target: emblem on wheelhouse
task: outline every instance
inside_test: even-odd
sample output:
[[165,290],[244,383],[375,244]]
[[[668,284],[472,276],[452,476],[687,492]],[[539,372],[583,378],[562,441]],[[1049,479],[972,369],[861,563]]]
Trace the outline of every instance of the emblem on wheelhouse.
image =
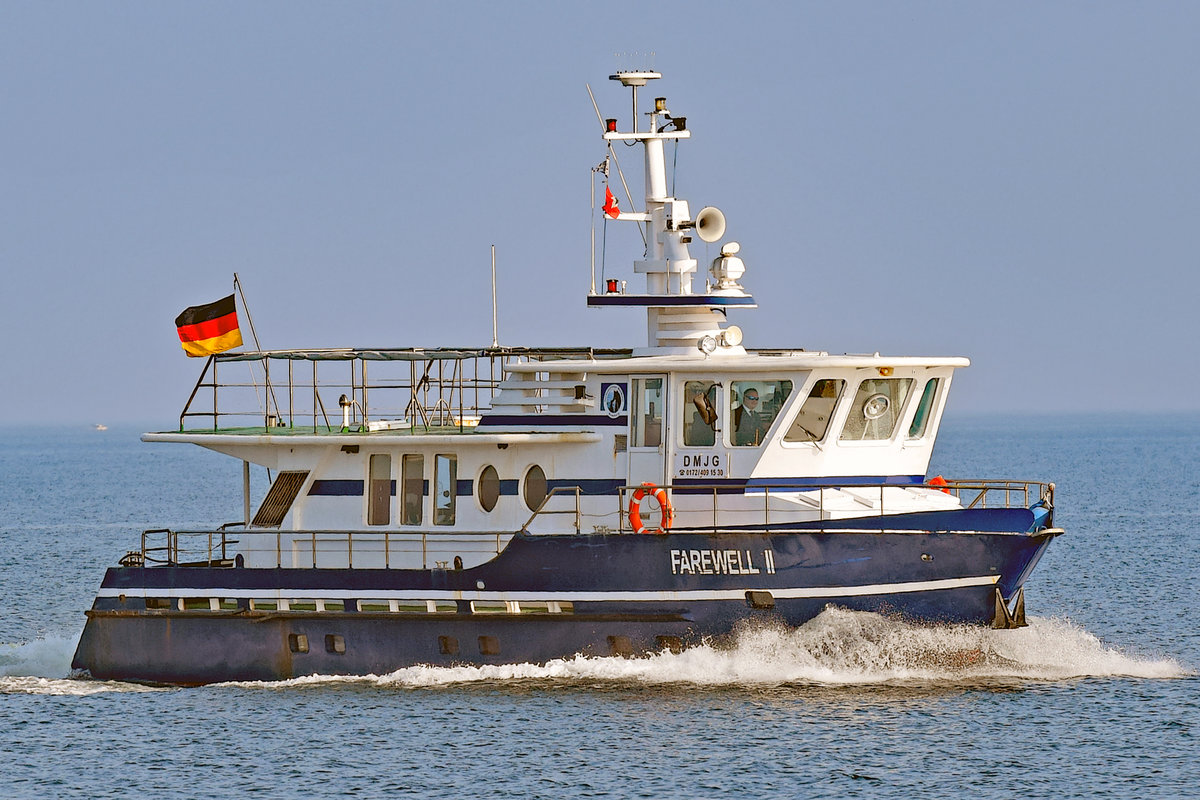
[[[175,431],[144,434],[144,441],[197,444],[243,461],[243,521],[208,530],[152,530],[103,577],[73,662],[96,677],[174,683],[386,672],[414,664],[540,662],[576,654],[634,656],[726,636],[744,621],[802,625],[830,605],[922,619],[1014,627],[1024,624],[1024,583],[1058,529],[1053,526],[1053,484],[1027,481],[955,481],[926,475],[955,370],[969,365],[966,358],[854,355],[747,346],[728,312],[756,308],[740,244],[727,238],[725,216],[712,206],[697,210],[668,191],[667,152],[692,136],[685,117],[674,115],[660,96],[643,115],[637,90],[661,77],[650,71],[611,75],[634,95],[630,125],[600,115],[605,158],[592,172],[595,224],[633,225],[646,247],[624,276],[592,263],[586,306],[644,308],[647,340],[628,349],[556,348],[242,350],[234,297],[187,309],[176,321],[185,351],[207,358]],[[636,165],[617,163],[616,142],[640,147],[644,194],[637,200],[623,190]],[[268,469],[271,486],[256,506],[249,490],[251,464]],[[718,252],[703,264],[690,253],[698,239]]]

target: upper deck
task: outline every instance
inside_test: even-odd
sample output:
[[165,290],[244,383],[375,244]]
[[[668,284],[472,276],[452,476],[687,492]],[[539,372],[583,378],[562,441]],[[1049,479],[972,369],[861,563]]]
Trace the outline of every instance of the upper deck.
[[[489,348],[357,348],[270,350],[210,355],[179,417],[179,433],[248,437],[275,436],[332,436],[344,434],[437,435],[473,433],[483,413],[489,408],[506,372],[522,364],[596,362],[630,356],[630,349],[493,347]],[[239,376],[238,365],[245,363],[247,371]],[[159,441],[167,434],[149,434]]]

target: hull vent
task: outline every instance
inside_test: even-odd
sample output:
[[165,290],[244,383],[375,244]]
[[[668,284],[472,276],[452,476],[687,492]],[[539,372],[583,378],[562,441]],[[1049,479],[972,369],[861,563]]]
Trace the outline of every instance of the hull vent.
[[309,471],[281,471],[276,478],[251,523],[252,527],[269,528],[278,528],[287,514],[309,474]]

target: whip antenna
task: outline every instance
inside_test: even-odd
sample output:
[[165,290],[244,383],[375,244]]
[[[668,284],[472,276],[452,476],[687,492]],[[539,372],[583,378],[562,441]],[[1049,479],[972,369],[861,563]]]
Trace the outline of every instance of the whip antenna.
[[491,269],[493,325],[493,336],[492,347],[498,347],[498,325],[497,302],[496,263],[496,248],[494,244],[491,247]]

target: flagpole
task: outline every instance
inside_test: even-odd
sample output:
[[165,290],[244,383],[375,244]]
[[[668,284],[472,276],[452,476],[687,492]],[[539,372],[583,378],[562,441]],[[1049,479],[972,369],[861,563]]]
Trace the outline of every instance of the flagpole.
[[254,325],[239,277],[237,272],[233,272],[233,278],[234,286],[242,300],[242,305],[248,320],[252,336],[254,340],[256,349],[260,351],[262,349],[257,336]]
[[[261,352],[262,348],[258,338],[246,298],[237,272],[233,272],[233,276],[235,288],[242,301],[242,306],[247,318],[256,350]],[[268,407],[265,414],[270,415],[270,405],[274,405],[278,416],[279,406],[270,381],[268,362],[263,358],[265,387],[268,394]]]

